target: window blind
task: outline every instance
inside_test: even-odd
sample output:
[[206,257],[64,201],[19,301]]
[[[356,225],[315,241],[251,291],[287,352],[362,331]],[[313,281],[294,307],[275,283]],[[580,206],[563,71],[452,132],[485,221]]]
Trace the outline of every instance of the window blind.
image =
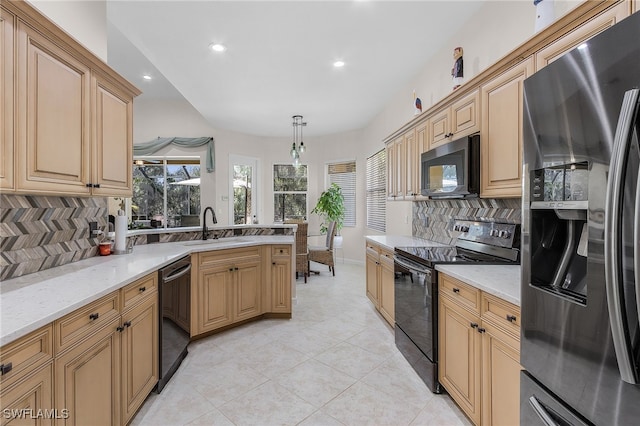
[[328,166],[328,172],[329,184],[336,183],[341,189],[344,197],[345,211],[345,216],[343,226],[352,227],[356,226],[356,165],[355,161],[330,164]]
[[385,148],[367,158],[366,167],[366,194],[367,216],[367,227],[378,231],[385,232],[386,228],[386,155]]

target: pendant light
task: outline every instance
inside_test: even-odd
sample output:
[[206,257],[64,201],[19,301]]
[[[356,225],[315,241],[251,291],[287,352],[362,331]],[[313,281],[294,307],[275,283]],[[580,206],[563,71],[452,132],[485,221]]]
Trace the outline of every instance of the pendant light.
[[292,125],[293,127],[293,140],[292,147],[290,151],[290,154],[293,160],[293,165],[297,167],[300,163],[300,154],[304,153],[306,149],[304,145],[303,138],[303,127],[307,125],[307,123],[303,121],[303,116],[299,115],[295,115],[292,117],[293,121]]

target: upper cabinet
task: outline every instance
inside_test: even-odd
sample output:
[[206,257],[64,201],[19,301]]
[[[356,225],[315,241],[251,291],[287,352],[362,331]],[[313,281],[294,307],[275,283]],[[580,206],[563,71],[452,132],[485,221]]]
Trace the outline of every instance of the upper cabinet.
[[533,73],[533,58],[530,57],[518,63],[503,73],[492,79],[481,87],[482,109],[481,144],[481,197],[490,198],[515,197],[521,196],[522,133],[523,119],[523,81]]
[[436,112],[430,117],[429,122],[428,145],[425,150],[429,150],[436,147],[459,138],[473,133],[479,131],[479,92],[476,90],[471,93],[454,102],[450,105]]
[[15,16],[3,8],[0,8],[0,57],[2,60],[0,63],[0,118],[2,121],[2,127],[0,130],[0,188],[14,190],[13,162],[14,154],[14,77],[15,70],[14,51],[14,38]]
[[629,15],[629,4],[624,1],[583,24],[577,27],[572,31],[540,50],[535,55],[535,70],[539,70],[563,55],[565,53],[617,23]]
[[141,92],[25,2],[8,2],[2,12],[2,49],[3,67],[2,82],[3,104],[2,115],[5,123],[11,124],[3,128],[2,141],[3,159],[0,171],[0,188],[18,193],[31,193],[57,195],[89,195],[132,196],[132,142],[133,98]]

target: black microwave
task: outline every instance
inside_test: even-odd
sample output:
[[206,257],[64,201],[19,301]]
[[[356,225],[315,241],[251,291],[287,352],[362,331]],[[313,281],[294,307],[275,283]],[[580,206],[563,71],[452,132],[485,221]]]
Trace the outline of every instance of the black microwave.
[[480,136],[476,134],[455,140],[430,150],[421,155],[421,195],[433,198],[470,198],[479,196],[480,186]]

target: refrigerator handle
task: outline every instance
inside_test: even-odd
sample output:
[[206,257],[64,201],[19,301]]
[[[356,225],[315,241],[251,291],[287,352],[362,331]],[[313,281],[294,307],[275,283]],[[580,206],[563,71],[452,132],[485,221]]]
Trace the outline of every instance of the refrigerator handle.
[[628,149],[629,135],[634,123],[640,90],[634,89],[625,93],[614,138],[608,177],[605,210],[604,242],[605,262],[605,282],[610,323],[615,351],[621,378],[625,382],[633,384],[638,383],[634,370],[632,352],[625,322],[619,270],[621,263],[619,248],[621,245],[619,232],[621,219],[619,215],[621,207],[624,165]]
[[640,172],[637,179],[635,199],[634,237],[634,267],[636,298],[636,304],[638,312],[638,319],[640,319]]
[[546,426],[560,426],[551,416],[539,401],[534,397],[536,396],[532,396],[528,399],[530,404],[536,414],[542,421]]

